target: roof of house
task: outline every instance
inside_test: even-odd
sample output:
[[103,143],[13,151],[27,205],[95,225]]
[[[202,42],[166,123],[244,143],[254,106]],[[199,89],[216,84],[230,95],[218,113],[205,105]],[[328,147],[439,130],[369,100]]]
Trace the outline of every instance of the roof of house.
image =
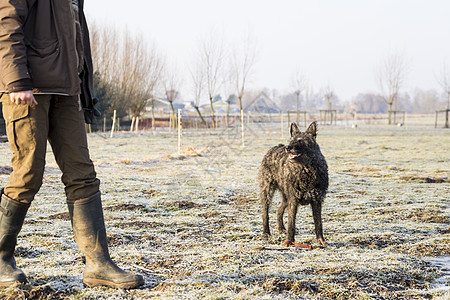
[[277,113],[281,112],[281,110],[278,106],[265,92],[261,92],[261,93],[248,103],[244,106],[244,111],[249,112],[270,113]]

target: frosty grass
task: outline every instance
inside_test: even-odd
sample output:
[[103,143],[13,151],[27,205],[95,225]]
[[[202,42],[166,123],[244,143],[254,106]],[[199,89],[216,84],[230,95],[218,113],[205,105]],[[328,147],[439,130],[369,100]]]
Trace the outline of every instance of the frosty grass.
[[[138,290],[116,290],[104,287],[84,288],[82,284],[83,259],[74,242],[58,168],[49,147],[44,183],[30,209],[19,237],[16,253],[17,264],[28,276],[29,284],[0,290],[0,297],[36,299],[140,299],[157,298],[182,299],[450,299],[448,271],[432,263],[434,258],[450,261],[450,131],[414,122],[404,127],[361,124],[357,129],[349,126],[319,126],[318,141],[329,165],[330,185],[323,212],[324,232],[329,248],[309,250],[282,247],[285,236],[277,233],[275,216],[279,198],[275,197],[270,216],[272,237],[268,242],[261,238],[262,228],[258,198],[257,171],[262,157],[271,146],[288,141],[287,123],[281,140],[280,124],[251,124],[247,129],[243,148],[239,128],[208,130],[187,130],[183,131],[182,154],[177,154],[177,133],[166,130],[136,133],[120,132],[109,138],[109,133],[89,134],[90,151],[100,180],[111,255],[118,264],[127,270],[145,275],[146,285]],[[298,212],[296,241],[316,245],[310,207],[300,207]],[[8,143],[0,145],[1,186],[7,183],[10,156]]]

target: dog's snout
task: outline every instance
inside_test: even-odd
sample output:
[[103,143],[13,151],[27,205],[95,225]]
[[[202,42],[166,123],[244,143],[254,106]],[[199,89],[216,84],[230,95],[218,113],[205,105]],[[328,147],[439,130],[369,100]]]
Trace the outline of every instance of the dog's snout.
[[293,149],[293,147],[289,145],[287,147],[286,145],[286,150],[289,151]]

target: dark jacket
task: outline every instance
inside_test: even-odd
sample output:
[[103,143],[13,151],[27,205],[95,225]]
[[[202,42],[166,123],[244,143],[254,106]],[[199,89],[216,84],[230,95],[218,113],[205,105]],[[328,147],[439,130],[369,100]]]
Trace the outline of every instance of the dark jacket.
[[13,92],[33,89],[33,93],[40,94],[81,95],[83,107],[92,110],[92,63],[89,40],[89,35],[83,10],[84,0],[79,0],[79,12],[77,16],[73,9],[71,0],[0,0],[0,92]]

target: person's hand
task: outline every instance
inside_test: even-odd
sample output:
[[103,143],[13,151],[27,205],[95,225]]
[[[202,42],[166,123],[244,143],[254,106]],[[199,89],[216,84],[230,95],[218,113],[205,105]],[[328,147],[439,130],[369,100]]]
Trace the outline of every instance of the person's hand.
[[28,91],[11,92],[10,95],[10,100],[16,104],[21,105],[36,105],[38,104],[31,90],[26,90]]

